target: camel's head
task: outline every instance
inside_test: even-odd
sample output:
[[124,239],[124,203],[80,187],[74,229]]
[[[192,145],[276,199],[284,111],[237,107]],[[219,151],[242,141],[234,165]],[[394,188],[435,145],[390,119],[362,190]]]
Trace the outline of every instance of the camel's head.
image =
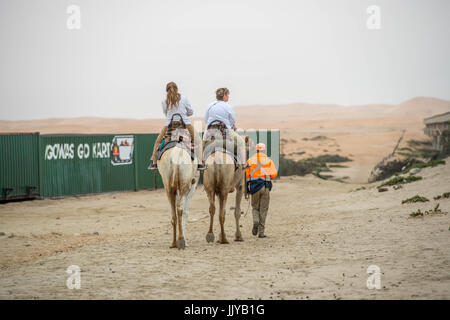
[[246,151],[247,153],[251,152],[249,151],[255,147],[255,145],[254,141],[249,138],[249,136],[243,136],[245,141]]

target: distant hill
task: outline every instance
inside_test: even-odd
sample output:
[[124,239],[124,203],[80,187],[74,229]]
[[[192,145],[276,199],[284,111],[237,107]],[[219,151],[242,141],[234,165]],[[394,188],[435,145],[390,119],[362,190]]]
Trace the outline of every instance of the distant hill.
[[[345,106],[329,104],[314,104],[300,103],[281,105],[265,105],[237,106],[235,110],[238,128],[288,128],[307,127],[311,125],[318,126],[325,122],[332,126],[346,126],[350,125],[369,126],[376,126],[377,122],[371,120],[378,119],[385,125],[394,124],[399,122],[413,124],[418,127],[425,118],[433,115],[450,111],[450,101],[424,97],[417,97],[396,105],[375,104],[356,106]],[[54,133],[145,133],[158,132],[164,123],[163,119],[126,119],[81,117],[60,119],[61,118],[23,121],[8,121],[0,120],[0,132],[29,132]],[[201,118],[194,118],[201,121]]]
[[288,128],[293,122],[302,121],[332,121],[336,120],[341,121],[355,121],[365,119],[384,119],[389,122],[405,121],[410,122],[422,122],[424,118],[428,117],[432,115],[450,111],[450,101],[441,100],[436,98],[419,97],[409,100],[397,105],[375,104],[356,106],[329,105],[300,103],[284,105],[260,105],[237,107],[235,110],[239,123],[245,127],[249,125],[257,119],[263,120],[264,124],[277,124],[284,128]]

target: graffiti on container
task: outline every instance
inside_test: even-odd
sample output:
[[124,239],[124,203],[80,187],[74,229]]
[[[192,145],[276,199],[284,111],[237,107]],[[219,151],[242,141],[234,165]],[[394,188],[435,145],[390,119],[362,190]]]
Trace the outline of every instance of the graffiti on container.
[[53,145],[46,145],[45,152],[45,158],[46,160],[61,159],[73,159],[74,157],[74,144],[55,144]]
[[78,144],[75,148],[75,144],[71,143],[57,144],[52,144],[46,145],[45,150],[45,160],[74,159],[76,155],[80,159],[87,159],[90,157],[95,159],[100,158],[110,158],[110,150],[111,142],[96,142],[91,144],[85,143]]
[[134,146],[134,136],[114,136],[111,146],[112,157],[111,158],[111,163],[114,165],[123,165],[132,163]]

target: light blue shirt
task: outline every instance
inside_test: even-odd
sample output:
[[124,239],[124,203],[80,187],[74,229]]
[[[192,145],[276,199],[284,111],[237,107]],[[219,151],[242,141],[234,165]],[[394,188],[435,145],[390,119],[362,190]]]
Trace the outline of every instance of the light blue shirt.
[[235,118],[235,114],[232,106],[224,101],[215,101],[209,105],[205,114],[205,118],[206,128],[214,121],[218,120],[224,123],[229,130],[234,126],[236,121]]
[[[169,125],[173,115],[177,113],[181,114],[184,123],[187,124],[191,124],[190,120],[187,118],[192,115],[193,115],[194,111],[192,107],[189,102],[185,96],[181,95],[178,105],[173,108],[169,110],[167,110],[167,104],[165,99],[162,103],[162,105],[163,111],[166,116],[166,124],[164,125],[168,126]],[[179,117],[175,115],[174,120],[179,120]]]

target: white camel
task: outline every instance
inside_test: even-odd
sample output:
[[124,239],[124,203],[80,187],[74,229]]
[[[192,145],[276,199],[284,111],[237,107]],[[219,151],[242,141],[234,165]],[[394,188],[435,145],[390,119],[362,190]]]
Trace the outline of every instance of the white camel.
[[[185,228],[186,222],[189,212],[190,201],[195,191],[199,178],[200,174],[197,168],[198,163],[197,159],[192,160],[190,155],[187,150],[180,146],[176,146],[164,152],[160,160],[158,160],[157,165],[160,174],[171,206],[172,215],[173,237],[173,241],[170,248],[184,249],[187,245]],[[177,225],[178,227],[178,240],[177,237]]]

